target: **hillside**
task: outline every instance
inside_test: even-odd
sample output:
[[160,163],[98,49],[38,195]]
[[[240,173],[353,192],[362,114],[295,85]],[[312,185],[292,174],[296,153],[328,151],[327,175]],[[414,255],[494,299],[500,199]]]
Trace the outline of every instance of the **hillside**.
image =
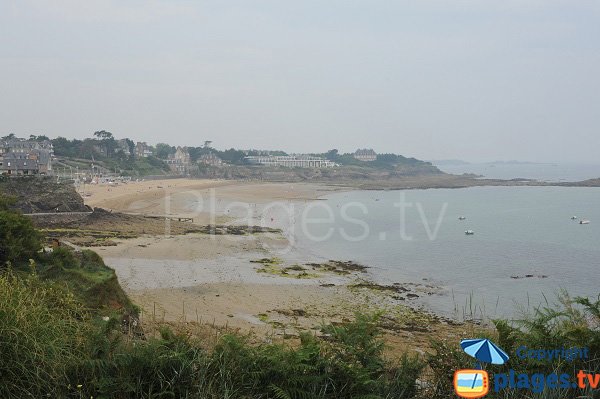
[[229,165],[216,167],[200,166],[199,170],[194,174],[196,177],[226,179],[258,180],[282,182],[318,181],[323,182],[338,183],[362,181],[385,180],[419,176],[444,175],[439,169],[427,163],[419,162],[420,163],[398,165],[392,168],[350,165],[331,168],[297,168],[254,166],[243,166]]
[[76,173],[77,170],[82,171],[89,171],[93,166],[96,173],[101,174],[109,174],[116,173],[120,175],[135,177],[141,177],[159,175],[169,175],[170,171],[166,163],[159,159],[154,157],[141,158],[135,159],[131,157],[123,159],[115,159],[103,158],[94,160],[63,156],[58,158],[54,165],[54,169],[60,172],[71,173]]

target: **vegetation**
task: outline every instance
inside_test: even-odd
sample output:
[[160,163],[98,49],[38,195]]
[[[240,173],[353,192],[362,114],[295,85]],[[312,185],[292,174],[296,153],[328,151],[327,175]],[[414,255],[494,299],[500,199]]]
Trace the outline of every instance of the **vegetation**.
[[0,365],[0,398],[37,397],[154,398],[160,397],[217,398],[412,398],[416,393],[416,379],[422,371],[423,364],[415,358],[404,356],[396,363],[383,359],[383,344],[373,318],[359,315],[356,321],[342,326],[328,326],[324,328],[327,339],[321,339],[307,334],[303,335],[299,347],[292,348],[279,344],[252,345],[239,335],[224,335],[212,351],[203,350],[201,344],[163,329],[159,338],[131,339],[124,334],[116,317],[106,321],[96,317],[81,304],[69,289],[56,283],[44,281],[34,274],[19,277],[9,270],[0,276],[0,351],[3,361]]
[[108,171],[116,172],[122,175],[135,176],[160,175],[169,172],[168,166],[161,160],[154,156],[139,158],[135,157],[135,144],[131,139],[125,138],[123,143],[116,140],[112,133],[102,130],[94,133],[92,138],[81,140],[75,139],[71,140],[61,137],[52,140],[55,154],[59,157],[63,158],[62,163],[67,166],[86,168],[90,166],[80,161],[94,161],[95,167],[101,167]]
[[350,166],[357,166],[380,169],[393,169],[402,166],[432,166],[429,162],[425,162],[414,158],[408,158],[401,155],[393,154],[378,154],[376,160],[368,162],[360,161],[355,158],[353,153],[340,154],[337,149],[332,149],[325,153],[321,154],[315,154],[315,155],[328,159],[341,165]]
[[[500,366],[489,365],[487,369],[492,380],[495,373],[508,373],[510,368],[519,373],[535,374],[566,373],[571,376],[571,381],[576,381],[575,376],[580,369],[590,373],[600,373],[600,295],[595,302],[582,297],[571,298],[565,293],[561,293],[556,304],[547,304],[534,309],[520,320],[511,323],[505,320],[494,320],[496,332],[488,331],[484,336],[491,338],[512,357],[507,364]],[[474,367],[474,360],[466,355],[455,342],[435,341],[434,346],[434,353],[428,356],[427,362],[432,374],[432,397],[452,397],[452,381],[454,370]],[[514,399],[526,397],[531,398],[549,399],[596,398],[600,397],[598,390],[586,389],[550,389],[545,386],[542,392],[534,393],[528,390],[518,389],[504,389],[497,393],[491,392],[487,397],[493,398]],[[521,345],[533,349],[589,348],[589,359],[575,358],[570,361],[561,358],[552,360],[522,359],[515,355],[516,351]]]
[[34,228],[30,220],[21,216],[19,213],[11,208],[15,203],[15,199],[13,198],[0,195],[0,266],[9,262],[17,262],[30,259],[35,256],[40,247],[40,235]]
[[[17,248],[11,262],[4,262],[0,278],[0,398],[39,397],[151,398],[160,397],[221,398],[351,398],[360,397],[411,398],[416,392],[416,379],[424,366],[418,359],[405,356],[395,362],[383,358],[383,344],[375,317],[358,315],[356,321],[340,326],[324,326],[322,339],[305,333],[296,349],[280,344],[251,345],[245,338],[237,335],[224,335],[213,350],[206,350],[201,343],[163,329],[159,338],[144,337],[142,329],[136,328],[135,310],[118,285],[114,272],[106,267],[98,255],[90,251],[74,252],[65,248],[57,248],[48,253],[39,250],[40,244],[28,250]],[[26,218],[14,211],[4,210],[2,215],[9,214],[21,224],[27,224]],[[6,241],[0,241],[0,249],[7,254]],[[8,235],[17,232],[11,226],[7,226]]]
[[0,275],[0,360],[0,397],[7,398],[36,397],[63,397],[67,393],[69,381],[68,375],[70,368],[84,356],[88,324],[85,320],[85,313],[81,304],[76,301],[73,295],[58,285],[41,281],[35,274],[24,277],[15,275],[9,270]]

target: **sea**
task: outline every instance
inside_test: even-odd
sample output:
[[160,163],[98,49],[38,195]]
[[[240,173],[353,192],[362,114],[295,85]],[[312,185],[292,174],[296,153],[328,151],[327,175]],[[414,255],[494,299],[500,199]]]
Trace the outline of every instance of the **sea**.
[[511,179],[520,178],[551,182],[580,181],[600,177],[600,164],[588,164],[566,163],[562,164],[550,163],[530,163],[508,162],[494,162],[491,163],[445,164],[435,165],[441,170],[447,173],[456,174],[460,175],[465,173],[478,175],[486,178],[499,179]]
[[[368,278],[382,284],[405,283],[424,284],[435,289],[422,294],[414,303],[438,314],[459,319],[491,319],[495,317],[521,318],[538,308],[557,304],[561,295],[584,296],[597,299],[600,292],[600,188],[584,187],[472,187],[474,188],[388,191],[355,191],[334,193],[304,207],[297,212],[293,234],[295,251],[311,258],[353,260],[368,266]],[[580,180],[600,176],[600,172],[557,168],[555,174],[544,172],[545,180],[558,181],[567,175],[570,180]],[[526,166],[517,173],[492,177],[513,178],[536,178]],[[472,229],[473,235],[464,234]],[[586,219],[589,224],[579,224]]]

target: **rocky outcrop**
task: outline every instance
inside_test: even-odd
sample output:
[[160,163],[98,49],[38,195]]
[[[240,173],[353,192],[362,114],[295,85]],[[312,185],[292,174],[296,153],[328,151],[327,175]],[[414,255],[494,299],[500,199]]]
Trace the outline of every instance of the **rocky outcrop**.
[[17,198],[15,207],[24,213],[76,212],[86,212],[91,210],[85,205],[83,199],[76,191],[72,183],[57,183],[54,178],[34,176],[32,177],[20,177],[4,178],[0,179],[0,193]]

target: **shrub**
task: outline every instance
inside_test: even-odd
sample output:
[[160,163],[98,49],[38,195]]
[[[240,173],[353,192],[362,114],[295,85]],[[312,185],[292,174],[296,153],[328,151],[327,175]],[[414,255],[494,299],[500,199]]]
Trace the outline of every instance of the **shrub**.
[[10,208],[14,203],[14,199],[4,196],[0,193],[0,267],[4,266],[8,261],[14,264],[25,262],[29,259],[34,258],[41,247],[39,234],[32,224],[30,220]]

